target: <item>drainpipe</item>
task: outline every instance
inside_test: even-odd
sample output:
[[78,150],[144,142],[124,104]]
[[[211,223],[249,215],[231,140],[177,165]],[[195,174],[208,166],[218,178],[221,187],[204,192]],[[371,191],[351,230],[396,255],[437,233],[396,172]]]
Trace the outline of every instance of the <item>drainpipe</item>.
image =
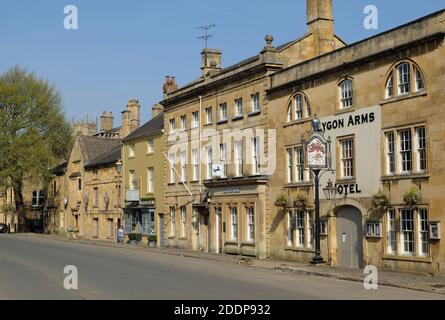
[[202,96],[199,96],[199,142],[198,146],[199,162],[199,169],[198,171],[199,175],[199,179],[200,197],[202,193],[202,175],[201,171],[202,171],[201,151],[201,142],[202,138],[201,135],[202,115]]

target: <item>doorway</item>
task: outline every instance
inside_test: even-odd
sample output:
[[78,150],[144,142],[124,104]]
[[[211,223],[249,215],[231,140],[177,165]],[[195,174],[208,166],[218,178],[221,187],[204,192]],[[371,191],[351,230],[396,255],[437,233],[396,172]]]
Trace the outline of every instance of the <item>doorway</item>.
[[165,236],[164,219],[164,214],[160,214],[159,217],[159,235],[160,247],[165,247]]
[[352,268],[363,268],[363,242],[362,219],[362,215],[359,209],[352,206],[345,206],[338,209],[336,220],[337,254],[337,265],[340,266]]

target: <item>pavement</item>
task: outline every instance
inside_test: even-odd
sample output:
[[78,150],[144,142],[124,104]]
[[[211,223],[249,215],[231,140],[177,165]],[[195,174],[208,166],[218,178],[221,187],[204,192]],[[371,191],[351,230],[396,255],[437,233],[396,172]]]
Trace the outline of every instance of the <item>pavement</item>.
[[[0,235],[0,299],[175,299],[301,299],[305,300],[328,299],[445,299],[445,278],[426,275],[383,270],[379,271],[379,290],[366,290],[363,285],[364,275],[362,271],[322,266],[312,266],[285,261],[269,260],[261,260],[229,255],[222,255],[171,248],[156,248],[100,241],[67,238],[55,235],[17,234],[17,235]],[[63,288],[63,267],[69,264],[79,266],[79,291],[68,291]]]

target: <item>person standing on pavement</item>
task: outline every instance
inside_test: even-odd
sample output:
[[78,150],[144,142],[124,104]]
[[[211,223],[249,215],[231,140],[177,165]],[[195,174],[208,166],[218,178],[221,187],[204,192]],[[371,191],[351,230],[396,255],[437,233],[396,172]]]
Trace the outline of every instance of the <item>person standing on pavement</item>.
[[123,243],[124,241],[124,230],[122,225],[121,225],[118,230],[118,236],[117,234],[118,242],[119,243]]

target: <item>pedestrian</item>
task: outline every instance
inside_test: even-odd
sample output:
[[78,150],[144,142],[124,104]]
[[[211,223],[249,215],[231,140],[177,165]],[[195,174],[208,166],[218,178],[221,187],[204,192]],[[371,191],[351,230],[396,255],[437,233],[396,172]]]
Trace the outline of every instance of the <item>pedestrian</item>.
[[124,241],[124,230],[122,225],[121,225],[118,230],[118,236],[117,234],[118,242],[119,243],[123,243]]

